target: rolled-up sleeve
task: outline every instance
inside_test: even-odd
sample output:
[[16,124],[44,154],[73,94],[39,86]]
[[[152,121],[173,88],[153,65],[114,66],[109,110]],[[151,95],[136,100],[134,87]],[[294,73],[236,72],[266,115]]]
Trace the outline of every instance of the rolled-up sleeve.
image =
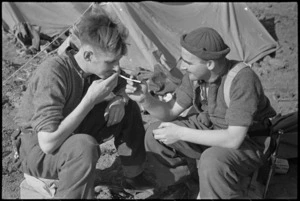
[[63,109],[66,102],[67,92],[66,73],[62,67],[58,64],[52,61],[43,63],[39,68],[35,77],[31,84],[31,88],[33,96],[33,106],[34,110],[32,120],[32,126],[34,130],[38,132],[43,131],[52,132],[56,130],[60,123],[63,119]]
[[226,113],[225,118],[229,125],[236,126],[249,126],[252,124],[254,116],[258,110],[258,106],[260,98],[263,94],[262,87],[258,77],[250,70],[246,69],[241,71],[239,75],[233,80],[230,91],[230,105]]

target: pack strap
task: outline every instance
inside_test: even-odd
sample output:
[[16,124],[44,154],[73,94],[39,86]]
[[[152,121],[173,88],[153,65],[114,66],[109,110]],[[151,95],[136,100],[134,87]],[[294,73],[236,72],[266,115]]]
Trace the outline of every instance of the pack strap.
[[225,102],[227,106],[228,107],[229,107],[230,101],[230,90],[231,84],[233,80],[240,70],[241,70],[246,67],[250,67],[245,62],[241,62],[237,64],[228,72],[228,73],[225,79],[224,86],[224,96]]

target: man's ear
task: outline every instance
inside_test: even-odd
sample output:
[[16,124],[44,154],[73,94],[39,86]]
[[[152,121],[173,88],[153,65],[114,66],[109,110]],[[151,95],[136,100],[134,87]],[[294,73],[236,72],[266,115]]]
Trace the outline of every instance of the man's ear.
[[208,62],[207,60],[207,66],[208,70],[212,71],[213,70],[215,66],[215,62],[213,60],[209,60]]
[[86,50],[85,52],[84,50],[83,56],[86,61],[89,62],[91,61],[93,56],[93,52],[91,51]]

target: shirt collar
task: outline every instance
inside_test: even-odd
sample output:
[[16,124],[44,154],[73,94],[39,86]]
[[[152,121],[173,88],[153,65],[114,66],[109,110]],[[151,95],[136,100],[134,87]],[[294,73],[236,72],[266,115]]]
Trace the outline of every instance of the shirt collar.
[[71,63],[74,65],[72,65],[78,73],[82,78],[87,78],[89,75],[82,70],[78,64],[74,57],[74,52],[68,51],[66,51],[66,53],[69,57],[71,61]]

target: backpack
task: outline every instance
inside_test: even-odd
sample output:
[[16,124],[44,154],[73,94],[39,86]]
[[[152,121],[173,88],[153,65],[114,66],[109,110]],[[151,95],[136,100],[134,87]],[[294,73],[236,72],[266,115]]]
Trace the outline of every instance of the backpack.
[[[293,112],[283,115],[279,114],[272,118],[273,119],[268,120],[269,123],[264,125],[269,125],[266,127],[262,126],[259,129],[259,125],[254,127],[258,128],[256,130],[248,134],[251,136],[273,136],[271,135],[275,133],[278,134],[284,134],[282,137],[281,141],[287,143],[287,144],[297,146],[298,124],[298,111],[294,112]],[[224,83],[224,97],[227,107],[229,107],[230,103],[230,94],[229,94],[232,81],[239,71],[246,67],[249,67],[246,63],[242,62],[240,62],[229,71]]]
[[244,69],[245,67],[249,67],[246,63],[242,62],[239,62],[241,63],[236,64],[228,73],[224,83],[224,96],[225,102],[228,108],[230,104],[230,90],[231,84],[233,80],[240,70]]

